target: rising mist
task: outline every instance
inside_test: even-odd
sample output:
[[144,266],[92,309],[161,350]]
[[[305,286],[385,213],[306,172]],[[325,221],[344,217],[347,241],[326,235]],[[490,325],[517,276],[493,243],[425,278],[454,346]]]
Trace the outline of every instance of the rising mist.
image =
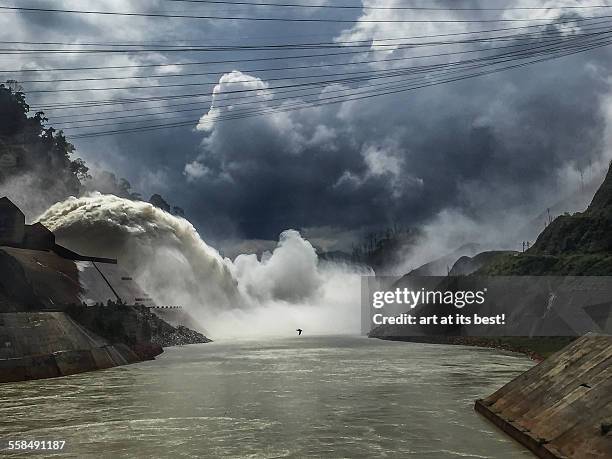
[[95,193],[81,198],[70,198],[51,207],[37,219],[55,233],[59,242],[75,250],[97,255],[117,258],[159,305],[179,305],[185,307],[201,325],[216,339],[233,336],[293,334],[296,328],[302,328],[313,334],[360,333],[360,274],[368,274],[367,270],[343,264],[320,261],[313,246],[296,231],[288,230],[281,234],[275,249],[258,259],[256,255],[239,255],[233,260],[223,257],[202,239],[191,223],[161,210],[148,203]]

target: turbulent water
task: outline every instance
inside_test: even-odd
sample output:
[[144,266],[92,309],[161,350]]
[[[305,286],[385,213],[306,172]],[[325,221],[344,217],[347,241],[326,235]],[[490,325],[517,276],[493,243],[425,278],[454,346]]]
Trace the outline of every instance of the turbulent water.
[[71,198],[53,205],[38,220],[55,233],[59,242],[76,251],[87,254],[117,258],[120,264],[159,305],[181,305],[213,338],[252,335],[276,336],[301,327],[318,334],[360,333],[360,275],[372,273],[362,267],[319,261],[314,247],[295,230],[287,230],[280,234],[276,247],[259,258],[253,254],[242,254],[232,260],[223,257],[203,240],[190,222],[163,211],[145,202],[127,200],[115,196],[94,193],[78,198]]
[[0,439],[65,440],[67,457],[347,457],[355,458],[396,457],[443,458],[466,457],[511,458],[532,457],[473,411],[473,400],[487,395],[533,365],[527,358],[486,349],[388,342],[356,337],[295,337],[291,339],[208,344],[169,349],[156,361],[58,379],[2,385],[0,393]]
[[230,267],[217,251],[203,241],[191,223],[161,210],[146,202],[123,199],[116,196],[94,193],[80,198],[71,197],[49,208],[38,220],[53,232],[60,243],[64,243],[71,249],[87,254],[117,258],[124,269],[131,273],[145,290],[163,305],[187,305],[195,298],[203,298],[213,306],[225,306],[236,301],[235,281],[230,272]]

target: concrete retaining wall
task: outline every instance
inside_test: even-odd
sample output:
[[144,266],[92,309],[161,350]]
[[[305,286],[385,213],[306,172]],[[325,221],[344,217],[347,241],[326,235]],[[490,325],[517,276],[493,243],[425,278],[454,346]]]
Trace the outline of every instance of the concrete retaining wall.
[[114,367],[140,361],[138,357],[129,347],[119,344],[113,345],[83,328],[64,313],[56,312],[36,313],[8,313],[0,314],[0,382],[8,382],[55,377]]
[[487,398],[476,402],[475,409],[511,436],[542,458],[612,458],[612,337],[586,335],[509,383]]

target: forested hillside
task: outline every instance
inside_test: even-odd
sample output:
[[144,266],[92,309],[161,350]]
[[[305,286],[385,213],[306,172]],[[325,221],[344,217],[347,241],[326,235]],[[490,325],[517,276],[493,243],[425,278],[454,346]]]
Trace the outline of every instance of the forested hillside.
[[595,195],[589,207],[584,212],[563,215],[554,220],[540,235],[534,245],[524,253],[500,256],[481,269],[477,274],[490,275],[591,275],[595,276],[612,275],[612,170],[609,170],[603,183]]

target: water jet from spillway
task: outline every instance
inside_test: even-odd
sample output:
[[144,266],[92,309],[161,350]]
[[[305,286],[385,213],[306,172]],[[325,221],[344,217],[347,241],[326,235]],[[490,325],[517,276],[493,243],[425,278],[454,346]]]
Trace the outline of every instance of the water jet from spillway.
[[232,262],[202,240],[193,225],[186,220],[167,213],[146,202],[128,200],[111,195],[93,194],[78,198],[72,197],[49,208],[38,220],[55,233],[59,241],[73,249],[117,258],[159,305],[183,305],[214,337],[281,334],[291,329],[307,327],[313,333],[358,333],[360,329],[360,274],[368,274],[351,266],[319,262],[314,247],[295,230],[282,232],[276,249],[259,259],[254,255],[240,255]]

